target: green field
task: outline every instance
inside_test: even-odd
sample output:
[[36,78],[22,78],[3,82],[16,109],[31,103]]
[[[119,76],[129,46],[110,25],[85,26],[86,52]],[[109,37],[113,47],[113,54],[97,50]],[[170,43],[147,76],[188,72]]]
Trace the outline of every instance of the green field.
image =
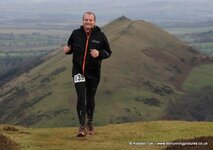
[[213,42],[209,42],[205,43],[192,43],[191,45],[196,48],[200,51],[212,57],[213,57]]
[[46,56],[49,53],[60,47],[64,44],[65,44],[71,31],[59,29],[54,29],[56,30],[50,29],[49,30],[30,28],[5,28],[1,27],[0,30],[0,67],[1,65],[0,72],[0,80],[1,78],[0,84],[3,84],[7,82],[16,76],[17,76],[23,73],[33,67],[34,67],[42,62],[42,57]]
[[[213,42],[212,37],[213,37],[212,33],[213,29],[213,26],[210,26],[206,27],[190,27],[180,28],[170,28],[166,29],[168,32],[174,35],[175,35],[181,40],[185,42],[195,48],[199,51],[203,53],[209,55],[207,56],[213,57]],[[207,33],[209,37],[207,39],[206,37]]]
[[63,37],[55,35],[51,35],[51,33],[48,34],[50,35],[46,35],[42,33],[38,32],[26,33],[28,34],[20,33],[14,33],[12,32],[8,33],[4,33],[0,32],[0,50],[3,51],[16,51],[21,50],[19,51],[28,50],[37,50],[39,49],[48,50],[54,47],[58,47],[63,43],[64,43],[66,39],[65,39],[64,35]]
[[8,33],[21,34],[25,34],[40,33],[46,35],[58,36],[63,37],[68,37],[71,33],[72,30],[70,29],[71,30],[67,29],[51,29],[53,28],[49,29],[36,28],[24,27],[13,27],[9,28],[5,27],[0,27],[0,33]]
[[[213,122],[197,122],[175,121],[155,121],[151,122],[139,122],[122,124],[118,124],[95,127],[96,134],[92,136],[88,135],[84,138],[77,138],[76,136],[78,128],[74,127],[58,128],[24,128],[24,127],[1,125],[0,128],[0,132],[7,137],[8,137],[18,143],[21,150],[69,150],[73,149],[84,150],[115,150],[119,149],[126,150],[136,149],[151,150],[158,150],[162,149],[166,147],[163,143],[170,142],[180,139],[189,139],[197,137],[206,136],[213,136]],[[198,140],[193,142],[199,142]]]
[[205,86],[212,86],[213,84],[213,64],[207,64],[209,65],[204,65],[194,68],[191,72],[188,77],[184,82],[182,86],[184,90],[191,91],[199,90],[200,89]]
[[169,33],[177,35],[189,33],[197,33],[206,32],[212,30],[213,30],[213,26],[209,26],[205,27],[183,27],[169,28],[166,29]]

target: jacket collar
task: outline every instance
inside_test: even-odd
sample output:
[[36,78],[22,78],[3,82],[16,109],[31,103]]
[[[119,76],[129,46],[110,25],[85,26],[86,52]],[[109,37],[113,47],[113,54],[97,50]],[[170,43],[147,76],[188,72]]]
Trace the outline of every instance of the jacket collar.
[[[91,32],[91,33],[101,31],[100,27],[96,26],[94,26],[94,27]],[[80,26],[80,29],[84,32],[85,32],[83,26]]]

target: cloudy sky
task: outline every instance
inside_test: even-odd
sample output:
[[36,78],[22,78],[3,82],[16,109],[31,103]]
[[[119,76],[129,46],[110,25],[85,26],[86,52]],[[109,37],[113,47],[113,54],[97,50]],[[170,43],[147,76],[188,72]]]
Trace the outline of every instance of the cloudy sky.
[[59,15],[70,16],[70,19],[75,19],[80,17],[84,12],[89,10],[94,11],[97,15],[97,19],[106,21],[110,21],[122,15],[124,15],[132,19],[142,19],[152,21],[168,20],[181,21],[198,21],[213,20],[213,0],[130,0],[86,0],[88,1],[82,0],[0,0],[0,18],[7,19],[6,17],[13,17],[13,16],[17,18],[29,16],[41,16],[45,14]]

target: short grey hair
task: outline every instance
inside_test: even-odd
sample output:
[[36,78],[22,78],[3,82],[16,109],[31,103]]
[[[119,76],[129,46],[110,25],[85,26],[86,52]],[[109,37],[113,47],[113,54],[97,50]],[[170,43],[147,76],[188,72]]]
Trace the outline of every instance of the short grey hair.
[[96,21],[96,17],[95,13],[91,12],[92,11],[88,11],[83,14],[83,19],[84,21],[84,17],[87,13],[89,15],[93,15],[94,17],[95,22]]

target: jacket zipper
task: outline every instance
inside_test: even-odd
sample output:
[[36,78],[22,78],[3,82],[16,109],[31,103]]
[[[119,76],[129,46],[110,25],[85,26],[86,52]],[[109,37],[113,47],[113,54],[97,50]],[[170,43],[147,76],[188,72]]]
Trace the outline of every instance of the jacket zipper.
[[85,48],[84,56],[82,68],[83,75],[84,75],[85,67],[86,59],[88,48],[88,44],[91,32],[91,30],[88,35],[87,33],[87,38]]

